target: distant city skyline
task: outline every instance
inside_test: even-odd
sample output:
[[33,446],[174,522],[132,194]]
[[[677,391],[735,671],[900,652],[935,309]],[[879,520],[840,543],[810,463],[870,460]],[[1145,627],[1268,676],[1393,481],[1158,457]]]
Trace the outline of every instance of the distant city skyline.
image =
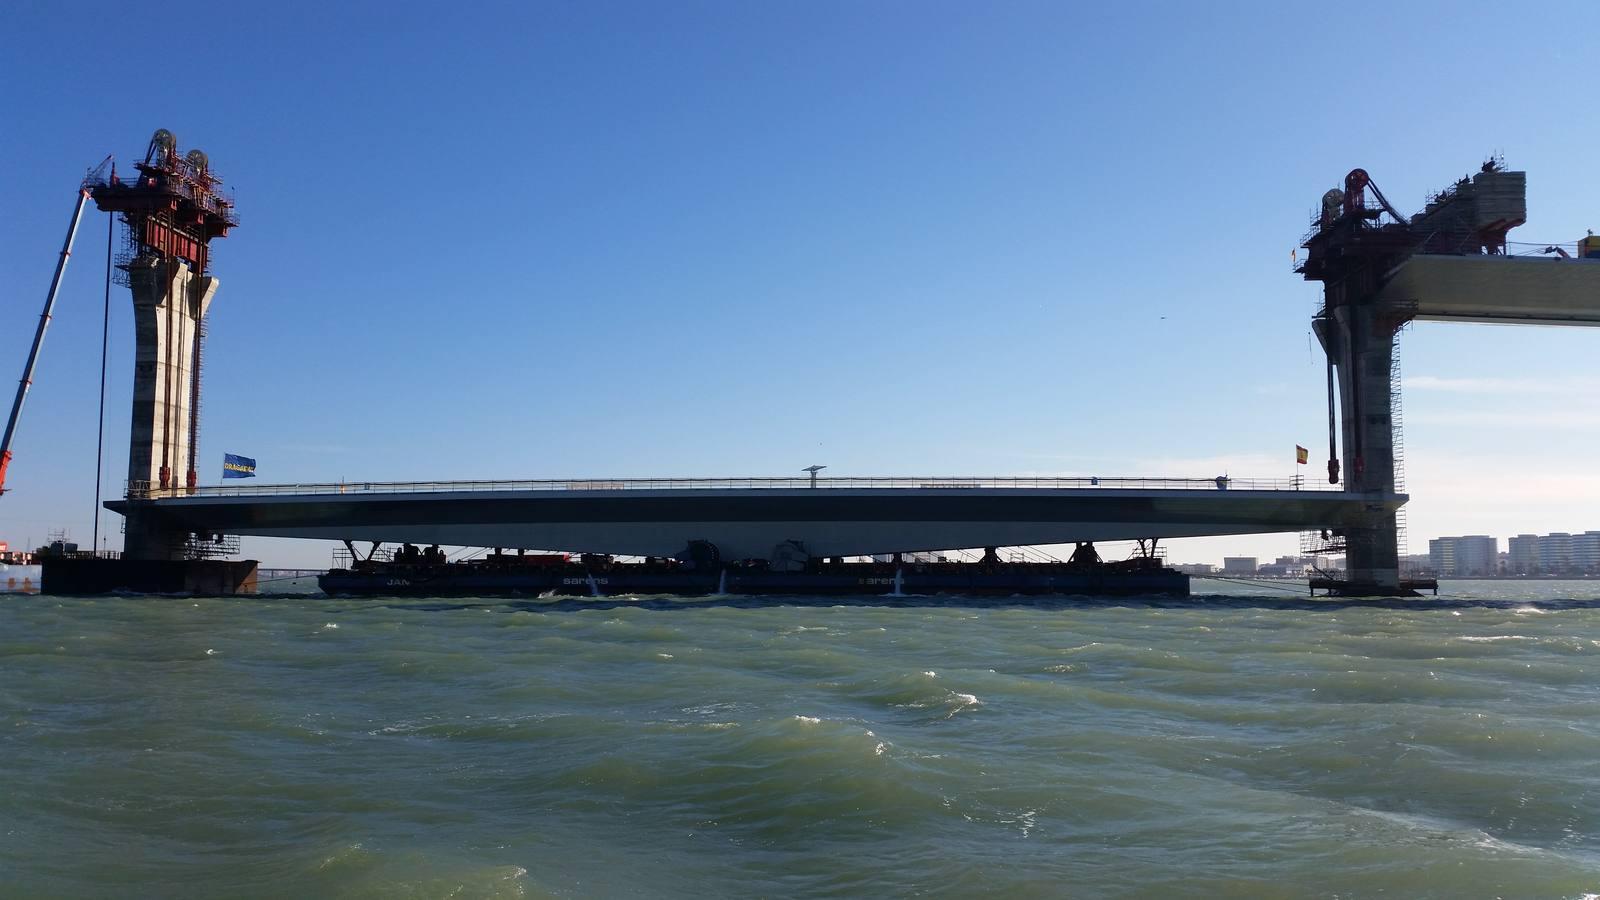
[[[167,21],[93,3],[11,8],[0,46],[15,79],[4,162],[13,176],[0,233],[0,265],[11,277],[0,334],[0,378],[17,378],[79,178],[109,151],[129,161],[159,126],[205,152],[236,194],[242,225],[213,249],[221,285],[209,322],[201,438],[202,482],[216,482],[225,451],[257,458],[260,482],[682,475],[791,475],[819,463],[832,475],[1129,475],[1318,478],[1327,456],[1322,359],[1308,333],[1319,292],[1289,270],[1317,198],[1359,165],[1407,212],[1494,153],[1528,175],[1529,220],[1512,241],[1567,243],[1600,225],[1600,192],[1591,175],[1600,125],[1576,99],[1592,78],[1592,29],[1551,25],[1590,20],[1591,4],[1554,2],[1539,18],[1455,3],[1208,7],[1023,3],[985,9],[957,3],[734,7],[723,4],[472,7],[412,19],[382,4],[295,4],[215,13],[203,77],[140,78],[128,49],[169,37]],[[1402,333],[1410,553],[1439,536],[1583,531],[1600,501],[1591,448],[1599,435],[1600,335],[1588,330],[1420,324]],[[106,220],[86,217],[17,441],[0,528],[14,549],[62,528],[90,542]],[[119,496],[125,479],[132,341],[126,288],[113,291],[104,493]],[[1295,534],[1173,541],[1172,561],[1297,554]],[[245,538],[244,552],[273,566],[327,565],[329,544]],[[1425,58],[1429,84],[1472,85],[1473,104],[1449,107],[1434,90],[1396,90]],[[1496,75],[1486,79],[1475,47],[1493,23]],[[1338,39],[1361,21],[1360,66]],[[118,547],[118,517],[104,513],[100,533]]]
[[1490,535],[1475,535],[1440,537],[1429,542],[1429,563],[1432,571],[1445,575],[1531,575],[1600,574],[1600,530],[1589,530],[1581,533],[1557,532],[1542,535],[1530,534],[1513,535],[1505,539],[1506,550],[1500,550],[1500,538]]

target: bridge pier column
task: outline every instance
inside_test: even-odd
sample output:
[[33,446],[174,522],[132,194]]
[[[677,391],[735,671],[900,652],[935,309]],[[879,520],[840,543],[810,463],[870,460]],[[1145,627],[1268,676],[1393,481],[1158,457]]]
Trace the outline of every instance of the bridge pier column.
[[124,513],[125,530],[123,554],[125,558],[137,560],[180,560],[186,558],[184,548],[187,541],[188,532],[172,526],[145,504],[128,503]]
[[1346,546],[1347,580],[1352,588],[1373,589],[1376,593],[1387,596],[1402,593],[1399,566],[1397,529],[1394,514],[1368,514],[1368,522],[1361,527],[1346,529]]
[[[128,478],[130,494],[180,492],[192,486],[197,463],[192,438],[201,323],[218,287],[217,278],[194,275],[188,264],[177,258],[138,257],[128,265],[134,308],[136,347]],[[131,513],[126,519],[125,554],[134,559],[181,559],[182,538],[147,514]]]
[[[1400,322],[1381,305],[1344,303],[1333,307],[1327,316],[1318,321],[1317,333],[1334,364],[1338,379],[1346,490],[1390,496],[1396,491],[1396,468],[1392,414],[1392,377],[1396,335]],[[1344,529],[1348,594],[1401,594],[1396,514],[1375,502],[1362,515],[1362,524]]]

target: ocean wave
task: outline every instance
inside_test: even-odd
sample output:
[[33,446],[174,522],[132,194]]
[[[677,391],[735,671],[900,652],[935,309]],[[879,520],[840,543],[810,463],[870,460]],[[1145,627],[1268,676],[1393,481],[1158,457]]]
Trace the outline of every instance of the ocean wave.
[[12,894],[54,896],[222,894],[321,896],[707,896],[894,894],[1114,895],[1127,893],[1189,895],[1579,896],[1592,887],[1600,850],[1600,803],[1590,788],[1600,747],[1600,605],[1516,615],[1516,603],[1398,607],[1111,603],[1072,608],[732,607],[533,612],[513,604],[311,600],[25,599],[0,605],[0,712],[8,763],[0,816],[14,823],[0,858]]

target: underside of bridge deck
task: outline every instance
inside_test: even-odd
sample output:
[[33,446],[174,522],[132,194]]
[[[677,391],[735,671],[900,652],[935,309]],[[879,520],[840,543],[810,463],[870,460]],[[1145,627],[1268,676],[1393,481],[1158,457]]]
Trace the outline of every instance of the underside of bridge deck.
[[796,542],[811,556],[846,556],[925,550],[1296,531],[1345,527],[1371,514],[1393,513],[1405,500],[1404,496],[1326,491],[884,488],[816,490],[798,489],[488,491],[420,493],[355,492],[329,495],[199,496],[113,501],[107,507],[180,532],[538,549],[645,556],[672,555],[694,540],[715,543],[725,559],[768,559],[777,545]]

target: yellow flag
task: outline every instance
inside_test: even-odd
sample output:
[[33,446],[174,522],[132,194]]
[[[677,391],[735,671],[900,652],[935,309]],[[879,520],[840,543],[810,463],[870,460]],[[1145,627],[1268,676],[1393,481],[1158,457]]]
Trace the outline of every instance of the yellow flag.
[[1296,460],[1297,464],[1308,464],[1309,451],[1306,448],[1296,445]]

